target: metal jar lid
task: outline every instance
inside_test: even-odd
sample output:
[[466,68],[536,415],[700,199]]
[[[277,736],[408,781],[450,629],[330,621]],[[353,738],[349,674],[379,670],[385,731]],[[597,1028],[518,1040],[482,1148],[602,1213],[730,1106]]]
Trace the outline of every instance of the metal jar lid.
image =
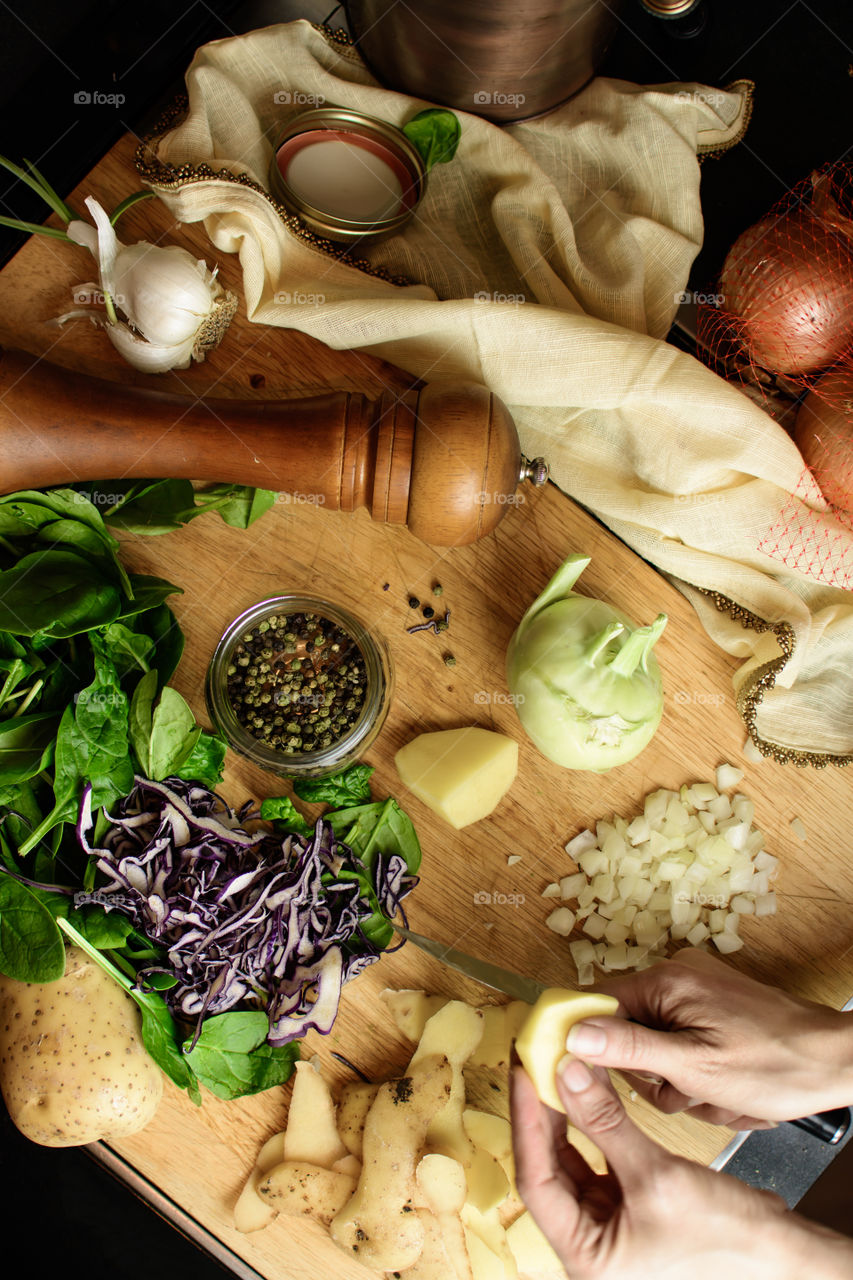
[[[399,231],[413,215],[425,191],[426,171],[420,154],[402,131],[390,123],[354,110],[334,107],[324,107],[306,111],[287,124],[275,140],[269,171],[270,193],[291,212],[296,215],[318,236],[348,243],[376,239]],[[281,172],[278,157],[283,147],[303,133],[324,130],[337,134],[348,133],[367,139],[391,154],[408,177],[409,187],[403,186],[403,208],[391,216],[371,222],[346,219],[313,206],[291,189]]]

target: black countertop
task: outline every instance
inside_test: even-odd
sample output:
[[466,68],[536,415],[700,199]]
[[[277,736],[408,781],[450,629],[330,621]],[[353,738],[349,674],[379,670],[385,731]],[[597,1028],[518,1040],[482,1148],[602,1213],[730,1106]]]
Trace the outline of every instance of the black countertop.
[[[741,77],[756,83],[754,113],[746,138],[725,154],[702,165],[702,197],[707,237],[690,276],[692,289],[708,288],[736,236],[814,167],[849,156],[853,139],[853,9],[847,0],[706,0],[710,19],[700,38],[677,40],[635,4],[609,52],[601,73],[642,83],[696,81],[720,88]],[[326,18],[334,9],[316,0],[189,0],[148,0],[144,7],[115,0],[78,0],[73,7],[56,0],[37,0],[25,9],[0,4],[0,154],[37,163],[61,193],[71,189],[124,132],[144,133],[161,107],[180,89],[182,73],[199,43],[295,17]],[[44,1150],[23,1139],[0,1110],[0,1175],[8,1249],[14,1237],[29,1264],[102,1280],[213,1280],[223,1269],[78,1149]],[[800,1201],[836,1151],[788,1126],[748,1139],[727,1166],[745,1180],[779,1189],[792,1205]],[[5,173],[0,178],[0,215],[41,221],[45,207]],[[0,263],[23,241],[0,229]],[[801,1204],[819,1217],[819,1201],[812,1191]],[[345,25],[339,8],[331,25]]]

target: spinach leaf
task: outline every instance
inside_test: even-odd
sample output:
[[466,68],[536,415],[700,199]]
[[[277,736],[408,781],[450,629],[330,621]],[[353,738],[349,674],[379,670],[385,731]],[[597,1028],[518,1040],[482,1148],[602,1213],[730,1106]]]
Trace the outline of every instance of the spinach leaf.
[[232,485],[221,484],[207,487],[197,494],[197,500],[203,503],[201,510],[216,509],[224,522],[234,528],[245,529],[274,505],[277,496],[275,491]]
[[178,768],[171,771],[172,775],[190,781],[198,781],[212,788],[222,781],[227,745],[224,739],[220,736],[201,731],[195,745],[189,755]]
[[403,125],[403,131],[420,154],[427,172],[436,164],[449,162],[455,155],[461,135],[461,125],[454,113],[444,108],[428,108],[418,113]]
[[195,747],[201,734],[201,727],[197,725],[192,711],[182,696],[169,685],[161,691],[153,712],[148,752],[149,764],[149,776],[155,780],[162,780],[171,775],[189,756]]
[[185,1041],[184,1050],[191,1067],[202,1084],[218,1097],[229,1100],[259,1092],[284,1083],[292,1074],[295,1062],[300,1056],[300,1042],[292,1042],[284,1046],[274,1047],[265,1042],[269,1027],[268,1015],[261,1011],[231,1011],[206,1019],[195,1047],[190,1049],[191,1040]]
[[330,812],[325,817],[331,824],[336,836],[350,847],[360,857],[368,871],[372,875],[377,854],[388,856],[398,853],[405,860],[409,873],[414,874],[419,870],[421,859],[420,845],[411,819],[391,797],[385,800]]
[[[110,482],[110,504],[105,511],[106,519],[111,526],[141,535],[159,535],[179,529],[198,516],[210,511],[218,511],[225,522],[238,528],[246,528],[274,504],[275,492],[245,486],[218,484],[196,490],[189,480],[161,479],[129,482]],[[104,494],[96,487],[88,487],[85,491],[96,505],[103,505]]]
[[180,625],[166,602],[145,611],[140,620],[140,625],[144,625],[145,631],[155,645],[154,654],[148,665],[156,668],[161,686],[168,684],[179,664],[184,648],[184,636]]
[[17,784],[35,776],[48,765],[53,753],[53,746],[59,718],[55,712],[45,711],[17,718],[13,717],[0,723],[0,784],[7,786]]
[[286,796],[264,798],[260,807],[260,815],[262,819],[273,822],[277,830],[286,833],[293,833],[310,838],[314,833],[314,828],[295,807],[291,799]]
[[122,606],[117,616],[118,620],[123,621],[161,605],[172,594],[183,594],[181,588],[165,580],[152,575],[138,575],[130,573],[129,579],[133,595],[132,600]]
[[202,746],[202,729],[196,722],[192,711],[181,695],[170,686],[164,687],[157,698],[157,673],[152,668],[138,681],[131,703],[129,725],[130,739],[143,773],[157,781],[179,773],[198,750],[192,768],[204,769],[221,767],[224,757],[224,748],[220,740],[207,735]]
[[65,968],[65,952],[61,936],[52,915],[32,891],[8,873],[1,873],[0,878],[0,971],[10,977],[23,982],[50,982],[62,976]]
[[370,788],[369,781],[374,771],[373,767],[365,764],[355,764],[336,774],[318,779],[300,778],[294,781],[293,788],[297,798],[310,803],[327,803],[336,807],[351,806],[370,798]]
[[99,631],[120,678],[134,670],[148,671],[155,648],[155,642],[149,635],[135,631],[122,622],[114,622]]
[[71,738],[79,774],[90,781],[93,787],[92,804],[97,808],[110,803],[120,795],[130,790],[133,784],[134,771],[128,748],[128,699],[118,682],[114,666],[108,657],[102,642],[93,637],[92,644],[95,663],[95,680],[76,697]]
[[128,698],[118,685],[114,668],[101,647],[92,640],[96,676],[91,684],[77,694],[74,704],[65,707],[56,735],[54,753],[53,807],[21,845],[19,850],[22,855],[31,851],[54,826],[75,819],[82,791],[88,781],[92,786],[92,805],[97,808],[108,804],[132,788],[134,773],[128,747]]
[[151,732],[153,719],[153,705],[157,690],[158,678],[156,670],[151,669],[143,675],[136,685],[130,704],[128,730],[130,740],[143,774],[150,776],[150,761],[149,757]]
[[23,557],[11,568],[0,573],[0,629],[16,635],[66,637],[112,622],[121,610],[121,596],[117,586],[104,578],[102,568],[72,551],[59,548],[33,552]]

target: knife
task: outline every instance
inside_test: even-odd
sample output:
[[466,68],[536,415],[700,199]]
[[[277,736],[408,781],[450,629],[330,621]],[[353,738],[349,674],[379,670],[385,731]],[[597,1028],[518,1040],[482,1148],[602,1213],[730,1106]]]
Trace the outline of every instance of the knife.
[[[398,934],[447,966],[495,990],[532,1005],[549,985],[471,956],[457,949],[393,923],[392,927]],[[851,1109],[843,1107],[809,1116],[795,1119],[788,1122],[831,1145],[836,1145],[848,1130],[851,1120]]]

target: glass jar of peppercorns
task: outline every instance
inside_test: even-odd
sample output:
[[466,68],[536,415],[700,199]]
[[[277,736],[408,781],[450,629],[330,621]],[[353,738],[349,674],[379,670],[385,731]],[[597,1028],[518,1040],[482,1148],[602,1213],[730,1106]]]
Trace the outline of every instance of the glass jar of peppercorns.
[[390,704],[392,673],[388,647],[344,608],[310,596],[288,595],[260,601],[237,617],[221,636],[207,672],[206,693],[210,714],[219,731],[235,750],[272,772],[292,776],[321,776],[335,772],[360,757],[382,726]]

